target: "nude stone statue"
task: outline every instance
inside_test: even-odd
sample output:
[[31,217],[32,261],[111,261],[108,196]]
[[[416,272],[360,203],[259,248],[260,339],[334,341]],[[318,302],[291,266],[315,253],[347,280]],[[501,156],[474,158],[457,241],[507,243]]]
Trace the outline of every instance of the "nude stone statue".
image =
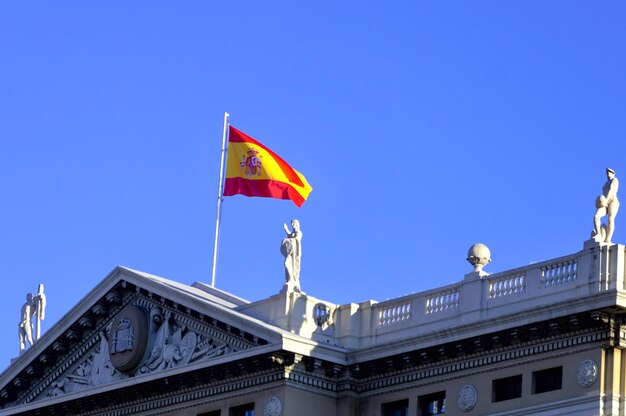
[[21,312],[21,320],[19,323],[18,329],[20,345],[20,351],[25,351],[27,341],[31,346],[33,345],[32,330],[32,318],[35,312],[36,305],[33,300],[33,293],[28,293],[26,297],[26,301],[22,307]]
[[302,250],[301,247],[302,233],[300,229],[300,225],[298,219],[293,219],[291,222],[292,230],[291,232],[286,224],[284,224],[284,230],[287,236],[281,243],[281,252],[285,258],[284,264],[285,268],[285,280],[287,284],[292,283],[295,289],[299,291],[299,282],[301,259]]
[[[615,170],[606,167],[606,172],[607,180],[602,189],[602,194],[596,200],[596,212],[594,216],[594,226],[593,239],[598,242],[610,243],[614,232],[615,224],[615,220],[619,207],[619,201],[617,195],[619,184],[618,180],[615,176]],[[607,215],[607,223],[606,228],[601,225],[601,218]]]

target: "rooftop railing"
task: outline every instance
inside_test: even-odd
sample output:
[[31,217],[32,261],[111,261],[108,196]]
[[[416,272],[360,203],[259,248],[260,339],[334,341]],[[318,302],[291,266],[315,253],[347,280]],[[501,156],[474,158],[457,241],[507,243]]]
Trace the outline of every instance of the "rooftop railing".
[[[358,337],[375,337],[374,343],[383,342],[395,333],[410,330],[412,334],[426,333],[480,321],[543,308],[552,308],[559,304],[613,290],[624,290],[625,260],[625,247],[621,245],[603,246],[595,245],[577,253],[511,270],[482,276],[477,273],[471,273],[458,283],[392,300],[365,305],[359,313],[370,314],[372,318],[361,317],[361,321],[370,325],[362,326]],[[341,324],[337,335],[341,337]]]

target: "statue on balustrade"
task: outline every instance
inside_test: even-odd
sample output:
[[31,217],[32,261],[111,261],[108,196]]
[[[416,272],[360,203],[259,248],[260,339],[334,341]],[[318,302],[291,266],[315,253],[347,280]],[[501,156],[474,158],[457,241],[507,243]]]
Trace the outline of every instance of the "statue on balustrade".
[[285,223],[283,229],[287,235],[283,240],[281,244],[281,252],[285,258],[284,264],[285,268],[285,281],[287,286],[299,292],[300,290],[299,279],[300,273],[301,257],[302,251],[301,247],[302,233],[300,229],[300,225],[298,219],[291,220],[292,232]]
[[[615,176],[615,171],[610,168],[606,168],[607,181],[603,186],[601,195],[596,198],[596,212],[594,218],[594,231],[592,237],[597,242],[610,244],[614,232],[615,224],[615,220],[619,207],[619,201],[617,195],[619,184],[618,180]],[[607,215],[607,225],[601,224],[601,218]]]

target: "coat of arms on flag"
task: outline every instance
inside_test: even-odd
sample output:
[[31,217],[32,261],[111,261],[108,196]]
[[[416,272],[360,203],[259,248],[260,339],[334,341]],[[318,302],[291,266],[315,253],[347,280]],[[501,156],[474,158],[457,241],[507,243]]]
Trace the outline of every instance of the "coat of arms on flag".
[[255,148],[251,148],[247,150],[247,156],[243,156],[240,165],[243,169],[245,174],[248,176],[261,176],[261,162],[260,157],[256,156],[260,153]]

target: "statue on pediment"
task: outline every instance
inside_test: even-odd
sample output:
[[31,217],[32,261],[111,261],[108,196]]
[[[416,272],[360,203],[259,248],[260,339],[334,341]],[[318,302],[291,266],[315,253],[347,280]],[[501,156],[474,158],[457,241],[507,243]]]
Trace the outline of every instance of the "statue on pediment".
[[[21,309],[21,319],[18,325],[18,331],[20,346],[20,352],[25,350],[28,345],[32,346],[34,342],[40,338],[41,334],[41,322],[45,317],[46,297],[43,291],[44,289],[43,284],[39,284],[38,291],[36,295],[28,293],[26,297],[26,301]],[[32,321],[33,317],[36,317],[35,336],[33,340],[33,325]]]
[[32,293],[28,293],[26,296],[26,301],[23,305],[21,309],[21,320],[19,323],[18,329],[20,346],[20,351],[24,351],[26,349],[27,343],[31,346],[33,345],[32,328],[32,318],[34,314],[36,306],[34,302]]
[[[618,180],[615,175],[615,171],[610,168],[606,168],[606,172],[607,180],[603,186],[601,195],[596,198],[596,212],[594,216],[594,229],[592,238],[597,242],[610,244],[614,232],[615,224],[615,219],[620,205],[617,195],[619,184]],[[606,226],[601,224],[601,218],[607,215],[607,222]]]
[[285,258],[284,264],[285,270],[285,281],[287,285],[293,285],[294,289],[299,292],[300,290],[299,280],[301,267],[301,260],[302,250],[301,246],[302,234],[299,221],[294,218],[291,222],[292,229],[291,232],[285,223],[283,227],[287,237],[282,240],[281,247],[281,252]]

